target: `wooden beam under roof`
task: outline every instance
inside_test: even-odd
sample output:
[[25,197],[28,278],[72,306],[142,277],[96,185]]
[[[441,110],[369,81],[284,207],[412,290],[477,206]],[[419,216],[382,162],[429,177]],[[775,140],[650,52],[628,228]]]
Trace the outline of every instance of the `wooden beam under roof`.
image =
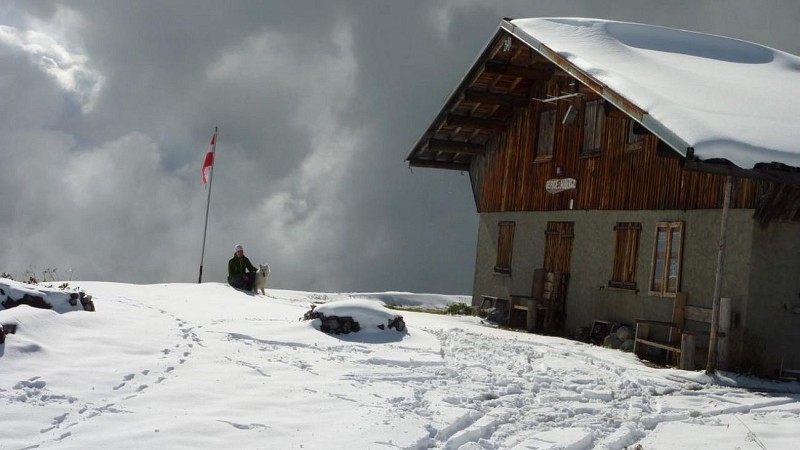
[[464,171],[469,171],[470,165],[465,163],[448,162],[444,162],[433,160],[425,160],[416,158],[409,160],[409,166],[414,167],[444,169]]
[[488,118],[483,118],[468,116],[463,116],[452,114],[448,114],[446,118],[447,125],[476,128],[497,131],[501,131],[506,129],[507,125],[505,120],[501,120]]
[[501,75],[513,76],[533,80],[545,80],[551,78],[555,72],[552,68],[542,67],[531,67],[521,66],[499,61],[487,61],[484,65],[484,71],[490,73]]
[[454,153],[459,153],[471,155],[481,155],[485,153],[486,149],[486,145],[465,142],[451,141],[440,139],[430,139],[428,142],[428,149],[433,152]]
[[729,175],[733,176],[777,183],[800,184],[800,169],[779,164],[771,164],[763,163],[757,164],[753,169],[743,169],[723,159],[700,160],[693,156],[693,149],[689,149],[687,157],[683,161],[684,168],[691,171],[705,172],[723,175]]
[[606,105],[605,113],[607,117],[612,118],[623,119],[627,119],[631,117],[624,111],[618,108],[613,105]]
[[516,95],[509,95],[492,93],[473,90],[467,90],[464,94],[464,100],[466,101],[484,103],[516,107],[524,107],[528,106],[530,101],[527,97]]

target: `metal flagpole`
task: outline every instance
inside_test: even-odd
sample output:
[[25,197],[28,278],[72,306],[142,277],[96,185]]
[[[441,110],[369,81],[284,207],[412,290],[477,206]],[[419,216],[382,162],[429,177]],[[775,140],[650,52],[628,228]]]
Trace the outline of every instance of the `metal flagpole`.
[[201,255],[201,260],[199,270],[198,284],[202,282],[204,253],[206,241],[207,230],[209,211],[211,192],[214,177],[213,175],[215,160],[214,162],[214,157],[216,149],[216,144],[218,129],[218,127],[215,127],[215,131],[213,137],[212,155],[211,174],[208,184],[207,208],[206,210],[203,240]]

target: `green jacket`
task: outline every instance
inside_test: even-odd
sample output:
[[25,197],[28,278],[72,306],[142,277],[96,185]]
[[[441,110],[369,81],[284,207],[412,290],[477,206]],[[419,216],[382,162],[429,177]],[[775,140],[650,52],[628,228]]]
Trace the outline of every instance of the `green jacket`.
[[234,256],[229,262],[228,266],[229,278],[245,275],[249,271],[255,271],[257,270],[251,263],[247,257],[245,256],[240,257]]

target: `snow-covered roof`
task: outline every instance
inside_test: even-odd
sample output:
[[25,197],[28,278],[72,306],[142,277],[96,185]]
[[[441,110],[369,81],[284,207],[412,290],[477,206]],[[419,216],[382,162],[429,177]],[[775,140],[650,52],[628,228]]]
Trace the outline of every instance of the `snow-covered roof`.
[[586,77],[597,82],[604,97],[630,113],[619,101],[629,102],[640,110],[642,124],[684,156],[693,156],[702,160],[725,159],[744,169],[749,169],[760,163],[778,163],[800,168],[800,66],[800,57],[757,44],[735,39],[650,25],[581,18],[531,18],[506,21],[501,26],[572,74]]

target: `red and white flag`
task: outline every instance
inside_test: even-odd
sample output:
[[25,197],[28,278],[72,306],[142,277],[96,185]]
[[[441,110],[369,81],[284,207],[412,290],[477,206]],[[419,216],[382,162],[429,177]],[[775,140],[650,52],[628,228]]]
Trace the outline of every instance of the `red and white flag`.
[[216,129],[211,140],[208,153],[206,155],[202,168],[202,181],[204,185],[208,183],[210,179],[214,161],[215,146],[216,136]]

